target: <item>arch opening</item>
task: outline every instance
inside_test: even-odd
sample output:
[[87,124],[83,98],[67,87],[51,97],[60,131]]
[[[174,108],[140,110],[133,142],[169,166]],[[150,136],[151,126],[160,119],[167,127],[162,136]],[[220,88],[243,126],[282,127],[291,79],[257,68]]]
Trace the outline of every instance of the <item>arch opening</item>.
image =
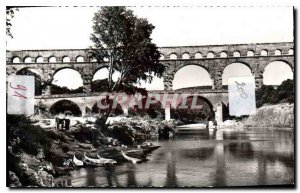
[[212,52],[208,52],[207,54],[207,58],[214,58],[215,56],[216,55]]
[[281,61],[276,61],[269,63],[265,68],[263,75],[263,84],[268,85],[279,85],[284,81],[288,79],[293,79],[293,72],[291,68],[288,63]]
[[70,62],[70,58],[68,56],[64,56],[62,59],[62,62],[65,63],[69,63]]
[[247,52],[247,56],[250,56],[251,57],[255,55],[254,52],[255,51],[250,50],[248,51]]
[[224,58],[228,57],[227,53],[223,51],[223,52],[220,53],[220,57],[223,58]]
[[71,68],[62,68],[64,69],[60,69],[53,75],[53,79],[51,83],[50,89],[50,93],[53,94],[69,94],[82,93],[83,91],[83,81],[80,73],[77,71]]
[[227,65],[223,71],[222,78],[222,84],[224,88],[227,88],[228,82],[228,78],[232,77],[249,76],[253,76],[252,72],[251,71],[250,67],[243,63],[238,62],[236,63],[232,63],[228,65]]
[[174,90],[181,89],[211,89],[213,84],[209,74],[207,70],[204,68],[200,66],[196,65],[188,65],[179,69],[175,74],[173,81],[173,88]]
[[191,56],[187,53],[185,53],[182,55],[182,59],[189,59],[190,57]]
[[71,116],[75,116],[79,117],[82,116],[82,113],[78,105],[75,103],[69,100],[60,100],[52,105],[49,110],[52,115],[65,114],[67,113],[73,115]]
[[12,59],[12,63],[21,63],[21,61],[19,57],[15,57]]
[[198,59],[203,58],[202,54],[199,52],[198,51],[195,55],[195,59]]
[[241,55],[239,51],[235,51],[234,53],[233,51],[233,57],[240,57]]
[[49,63],[56,63],[56,57],[52,56],[48,59]]
[[[157,118],[164,119],[165,113],[161,103],[154,98],[145,97],[139,101],[138,102],[138,103],[129,109],[129,113],[132,115],[149,116],[152,118]],[[148,107],[147,104],[147,100],[150,100],[155,102],[156,103],[151,103]]]
[[176,60],[177,59],[177,55],[173,53],[174,54],[170,54],[170,56],[169,56],[171,60]]
[[80,56],[79,55],[76,59],[76,62],[84,62],[84,57]]
[[263,56],[268,56],[268,51],[266,50],[261,50],[260,55]]
[[152,76],[152,80],[150,81],[151,80],[146,81],[141,79],[139,83],[134,84],[134,86],[141,88],[143,88],[149,91],[152,90],[164,90],[164,84],[163,77],[158,78],[160,77],[154,75],[154,73],[152,73],[151,76]]
[[[172,109],[172,113],[174,118],[179,120],[186,124],[200,123],[203,122],[210,121],[214,121],[215,117],[212,104],[211,105],[210,101],[203,97],[199,96],[189,96],[184,101],[184,99],[177,105],[176,109]],[[195,105],[196,103],[197,108],[193,107],[193,100],[196,100]]]
[[[108,90],[109,82],[108,84],[109,71],[107,67],[103,67],[96,70],[96,71],[93,76],[92,83],[92,92],[103,92]],[[112,76],[112,80],[115,82],[119,79],[120,75],[121,74],[117,71],[114,71],[113,75]]]
[[43,63],[44,61],[43,62],[43,57],[42,56],[38,56],[35,61],[37,62],[35,63]]
[[32,63],[32,58],[28,56],[24,58],[24,63]]
[[275,56],[282,55],[282,51],[278,49],[274,51],[276,52],[274,54]]

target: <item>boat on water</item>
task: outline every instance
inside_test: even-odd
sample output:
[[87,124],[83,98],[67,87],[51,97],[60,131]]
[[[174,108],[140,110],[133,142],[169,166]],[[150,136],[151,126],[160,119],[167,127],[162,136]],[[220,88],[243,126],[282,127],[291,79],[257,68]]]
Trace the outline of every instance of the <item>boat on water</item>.
[[83,166],[84,164],[84,162],[76,158],[75,154],[74,153],[73,159],[74,160],[72,160],[74,165],[77,166]]
[[104,164],[117,164],[117,162],[115,160],[101,157],[97,152],[97,157],[99,158],[100,162],[102,162]]
[[104,164],[102,163],[101,163],[100,159],[91,158],[87,156],[85,152],[84,151],[83,157],[83,161],[86,165],[95,166],[100,166]]
[[121,152],[121,153],[125,159],[133,163],[134,164],[143,162],[142,161],[142,160],[137,158],[131,157],[127,155],[122,151]]

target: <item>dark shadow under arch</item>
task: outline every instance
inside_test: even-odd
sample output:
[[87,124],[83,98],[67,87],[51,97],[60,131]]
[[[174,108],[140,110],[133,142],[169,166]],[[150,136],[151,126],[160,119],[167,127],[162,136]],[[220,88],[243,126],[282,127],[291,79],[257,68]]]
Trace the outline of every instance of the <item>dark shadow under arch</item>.
[[[164,109],[161,103],[153,97],[149,98],[150,97],[144,97],[144,98],[138,101],[138,103],[129,109],[129,114],[134,115],[139,115],[143,116],[148,115],[152,118],[164,118]],[[151,103],[149,106],[149,109],[146,105],[147,99],[152,100],[150,101],[155,101],[155,103]]]
[[61,113],[63,114],[68,113],[74,116],[82,116],[82,113],[78,105],[72,101],[64,99],[59,101],[58,101],[51,106],[49,110],[52,115],[56,115]]
[[[186,124],[196,123],[210,121],[214,121],[215,117],[214,108],[212,104],[207,98],[200,96],[189,96],[184,98],[186,98],[186,104],[187,108],[181,108],[182,103],[184,102],[183,100],[177,105],[176,109],[172,108],[171,111],[172,117],[181,121]],[[192,103],[193,97],[197,97],[196,105],[198,106],[202,106],[202,108],[198,109],[196,109],[192,108]]]

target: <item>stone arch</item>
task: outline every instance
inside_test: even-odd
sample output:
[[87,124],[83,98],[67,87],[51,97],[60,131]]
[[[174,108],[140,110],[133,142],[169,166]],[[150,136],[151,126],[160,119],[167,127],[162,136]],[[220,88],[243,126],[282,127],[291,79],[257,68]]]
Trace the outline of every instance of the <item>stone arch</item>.
[[164,60],[165,58],[166,57],[162,54],[160,54],[160,56],[159,60]]
[[[92,79],[91,90],[93,92],[102,92],[107,91],[109,85],[108,80],[108,74],[109,72],[107,66],[102,66],[100,67],[95,69],[92,75]],[[101,78],[96,78],[97,74],[98,76],[101,76]],[[100,74],[98,75],[97,73],[98,73]]]
[[[214,107],[211,101],[207,98],[200,95],[192,95],[188,96],[182,96],[178,102],[176,107],[172,106],[172,111],[171,113],[175,119],[178,119],[187,124],[191,123],[195,123],[203,121],[213,121],[215,118]],[[196,100],[196,106],[193,106],[193,100]]]
[[247,52],[247,56],[251,57],[254,56],[255,56],[255,52],[252,50],[248,50]]
[[186,52],[182,54],[182,59],[190,59],[190,57],[189,53]]
[[293,79],[294,74],[293,73],[293,69],[290,63],[286,61],[281,60],[277,60],[269,63],[264,67],[262,77],[263,75],[263,84],[268,85],[279,85],[283,82],[282,81],[289,79]]
[[220,54],[220,58],[227,58],[228,56],[228,54],[224,51],[223,50]]
[[42,56],[38,56],[35,58],[35,62],[38,63],[44,63],[44,60]]
[[274,53],[275,57],[276,56],[282,55],[282,50],[278,49],[276,49]]
[[29,56],[25,56],[23,62],[26,63],[32,63],[32,58]]
[[288,55],[294,55],[294,50],[293,49],[289,49],[288,51]]
[[[195,64],[191,63],[191,64],[181,66],[174,72],[174,76],[172,82],[173,87],[174,91],[176,89],[184,88],[188,87],[187,84],[191,82],[190,87],[195,87],[195,86],[199,87],[200,86],[204,88],[211,88],[213,84],[213,82],[211,78],[211,76],[207,67],[203,65]],[[185,80],[185,82],[178,82],[177,84],[177,80],[178,76],[181,77],[181,76],[188,79],[189,80]],[[182,85],[180,84],[182,84],[186,85],[186,87],[176,86],[176,84]],[[198,79],[199,75],[197,75],[198,73],[202,75],[202,81],[200,78]],[[205,80],[204,83],[206,84],[202,85],[203,81],[203,80],[204,79]],[[197,80],[195,81],[191,79],[196,79],[197,77]],[[196,81],[198,80],[201,82]],[[180,74],[183,73],[182,75]],[[175,88],[174,86],[175,83]]]
[[48,58],[48,62],[51,63],[56,63],[57,62],[57,58],[55,56],[51,56]]
[[84,62],[85,61],[83,56],[80,55],[76,57],[76,62]]
[[197,52],[197,54],[196,52],[194,58],[197,59],[203,58],[202,53],[201,52]]
[[52,76],[53,78],[55,74],[62,70],[67,69],[75,70],[76,71],[81,75],[81,72],[77,69],[71,66],[67,65],[66,66],[62,66],[54,70],[53,74],[52,72]]
[[[222,86],[227,85],[227,80],[230,76],[229,74],[230,72],[231,76],[253,76],[253,71],[250,65],[244,62],[236,61],[237,62],[230,63],[225,66],[222,70]],[[233,65],[235,66],[232,66]],[[230,69],[231,68],[233,69]]]
[[[141,115],[143,116],[148,115],[152,118],[156,118],[161,117],[159,118],[164,118],[164,110],[163,106],[160,101],[156,100],[155,97],[147,97],[145,96],[137,102],[138,103],[129,108],[129,113],[132,115]],[[149,103],[149,106],[147,106],[147,100],[155,101],[157,103]]]
[[63,56],[62,58],[62,62],[65,63],[69,63],[70,61],[70,57],[66,56]]
[[263,56],[268,56],[268,50],[264,49],[260,51],[260,55]]
[[57,101],[53,104],[51,106],[49,110],[49,111],[52,115],[56,115],[62,113],[60,114],[65,114],[67,112],[72,112],[70,113],[74,116],[82,116],[82,113],[80,108],[79,105],[75,104],[77,103],[71,100],[63,99],[58,101]]
[[241,53],[238,51],[234,51],[233,53],[233,57],[241,57]]
[[206,58],[215,58],[215,53],[213,51],[209,51],[206,56]]
[[14,56],[11,61],[13,63],[21,63],[20,57],[16,56]]
[[[51,94],[67,94],[82,93],[83,91],[83,86],[84,80],[83,80],[81,72],[71,66],[62,66],[54,71],[52,74],[51,83],[50,88]],[[63,74],[61,72],[64,70],[71,70],[71,71],[67,73],[67,72]]]
[[176,53],[171,53],[169,56],[170,59],[172,60],[176,60],[177,58],[177,57]]

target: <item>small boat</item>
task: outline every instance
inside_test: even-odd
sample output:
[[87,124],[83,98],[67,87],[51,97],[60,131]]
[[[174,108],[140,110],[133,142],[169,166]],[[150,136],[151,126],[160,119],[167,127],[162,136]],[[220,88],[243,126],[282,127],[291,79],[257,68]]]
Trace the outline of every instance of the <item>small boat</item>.
[[125,159],[133,163],[134,164],[142,162],[142,160],[141,159],[135,158],[128,156],[122,151],[121,152],[121,153]]
[[84,164],[84,162],[76,158],[75,154],[74,153],[73,159],[74,160],[72,160],[75,166],[83,166]]
[[91,158],[87,156],[86,155],[85,151],[83,155],[83,160],[86,165],[96,166],[100,166],[104,164],[102,163],[101,163],[100,159]]
[[97,152],[97,157],[98,157],[101,163],[106,164],[117,164],[117,162],[115,160],[101,157]]

